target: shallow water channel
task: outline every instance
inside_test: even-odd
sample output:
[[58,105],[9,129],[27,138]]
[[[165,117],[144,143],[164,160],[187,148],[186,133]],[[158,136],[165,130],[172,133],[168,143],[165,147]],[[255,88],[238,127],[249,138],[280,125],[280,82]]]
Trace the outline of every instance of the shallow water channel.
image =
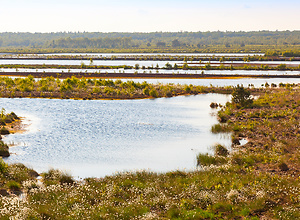
[[9,163],[22,163],[40,172],[46,171],[50,168],[58,168],[68,172],[77,178],[92,177],[101,177],[119,172],[127,171],[146,170],[158,172],[165,172],[180,169],[192,170],[196,168],[196,155],[200,152],[209,152],[212,145],[219,143],[230,146],[230,139],[228,135],[215,135],[210,132],[211,126],[217,122],[217,117],[212,115],[217,112],[209,107],[211,102],[225,103],[231,96],[216,94],[203,94],[203,95],[168,98],[136,100],[66,100],[44,99],[0,99],[0,106],[5,108],[7,112],[13,111],[18,115],[25,117],[24,123],[28,124],[26,133],[9,135],[3,140],[7,143],[16,145],[10,148],[11,156],[5,160]]

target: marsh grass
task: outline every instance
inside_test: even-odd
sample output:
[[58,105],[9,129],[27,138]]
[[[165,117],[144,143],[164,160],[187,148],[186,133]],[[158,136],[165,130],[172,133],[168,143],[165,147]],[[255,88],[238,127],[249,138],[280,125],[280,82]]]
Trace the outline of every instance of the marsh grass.
[[211,131],[211,132],[216,134],[219,133],[227,133],[231,132],[231,128],[226,124],[216,124],[212,126]]
[[[234,137],[244,137],[249,140],[247,144],[240,146],[235,146],[234,150],[227,156],[227,151],[220,147],[215,153],[222,155],[199,155],[198,160],[203,168],[193,172],[175,171],[161,174],[149,172],[127,172],[101,178],[90,178],[70,184],[64,183],[61,172],[53,169],[44,174],[41,183],[30,177],[29,172],[25,167],[8,165],[0,161],[1,187],[7,187],[8,181],[15,181],[21,184],[21,188],[27,192],[26,200],[19,200],[14,197],[0,197],[0,216],[4,219],[128,219],[289,219],[300,219],[299,152],[299,126],[300,94],[298,90],[281,89],[279,90],[265,90],[265,94],[256,100],[250,108],[239,109],[231,105],[226,105],[222,112],[227,112],[227,124],[232,130]],[[296,105],[294,111],[287,107],[287,103]],[[289,169],[280,169],[282,163],[286,164]],[[277,113],[281,112],[280,117],[268,117]],[[234,130],[235,126],[239,128]]]
[[207,154],[199,154],[197,157],[197,165],[199,166],[203,166],[218,165],[225,164],[227,161],[224,157],[220,156],[214,156]]
[[[73,76],[69,78],[62,80],[52,77],[43,78],[36,82],[32,76],[29,76],[25,78],[18,78],[12,79],[8,77],[0,77],[0,97],[8,97],[12,98],[17,97],[43,98],[84,99],[127,99],[169,97],[181,95],[185,95],[205,93],[210,93],[208,92],[230,94],[233,90],[232,86],[224,88],[209,86],[211,87],[173,84],[152,84],[145,82],[147,81],[141,83],[128,80],[129,81],[124,81],[118,80],[114,81],[109,79],[97,79],[77,78]],[[259,90],[253,89],[253,90],[257,91]]]

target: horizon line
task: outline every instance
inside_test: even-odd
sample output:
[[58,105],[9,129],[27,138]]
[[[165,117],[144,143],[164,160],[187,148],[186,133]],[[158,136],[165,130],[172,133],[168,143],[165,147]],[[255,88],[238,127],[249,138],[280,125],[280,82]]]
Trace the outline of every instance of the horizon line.
[[143,33],[147,34],[152,33],[212,33],[216,32],[231,33],[242,32],[246,33],[255,32],[296,32],[300,31],[300,28],[299,30],[293,29],[295,30],[290,30],[286,29],[288,30],[253,30],[247,31],[243,30],[227,31],[229,30],[223,31],[217,30],[209,31],[211,30],[203,31],[158,31],[151,31],[147,32],[139,31],[111,31],[107,32],[95,31],[59,31],[43,32],[35,31],[37,32],[25,31],[17,32],[9,31],[5,31],[7,32],[0,31],[0,34],[5,33],[24,33],[39,34],[43,34],[62,33],[102,33],[106,34],[113,33],[126,33],[130,34],[139,33]]

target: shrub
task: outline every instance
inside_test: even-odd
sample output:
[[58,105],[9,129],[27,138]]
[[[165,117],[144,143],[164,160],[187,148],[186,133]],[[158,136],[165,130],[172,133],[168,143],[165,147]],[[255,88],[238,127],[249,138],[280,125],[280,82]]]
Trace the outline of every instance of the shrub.
[[47,185],[51,185],[60,183],[61,184],[73,184],[75,182],[72,176],[66,173],[62,173],[60,170],[50,169],[47,173],[43,173],[42,175],[44,183]]
[[64,173],[62,173],[60,177],[59,182],[62,184],[73,184],[75,182],[73,178],[70,174]]
[[219,144],[215,146],[214,145],[215,155],[219,156],[223,156],[225,157],[229,155],[229,153],[228,149],[223,146]]
[[281,171],[288,171],[289,169],[286,163],[283,162],[278,165],[278,166]]
[[211,108],[218,108],[219,105],[216,103],[212,102],[210,105]]
[[4,162],[2,158],[0,158],[0,173],[2,173],[2,174],[6,172],[8,167],[8,165]]
[[240,145],[241,143],[240,144],[239,138],[233,136],[232,139],[232,145]]
[[150,90],[149,94],[150,96],[155,98],[158,97],[158,93],[154,88]]
[[26,181],[30,179],[36,178],[36,177],[38,174],[33,170],[28,168],[24,165],[19,163],[15,164],[13,164],[8,167],[9,179],[12,180],[16,181],[16,182],[20,183],[24,181]]
[[0,141],[0,156],[3,157],[9,157],[10,155],[9,151],[9,147],[8,147],[6,143],[5,145],[3,141]]
[[145,95],[149,95],[149,88],[147,87],[143,89],[143,94]]
[[228,132],[230,132],[230,129],[228,125],[224,124],[215,124],[217,125],[213,125],[211,129],[211,132],[217,134],[215,133],[220,133],[225,132],[223,133]]
[[3,127],[0,129],[0,134],[2,135],[6,135],[10,133],[7,128]]
[[15,191],[20,191],[21,187],[20,183],[17,182],[12,180],[13,181],[10,181],[6,184],[9,189]]
[[200,153],[197,157],[197,164],[198,166],[202,166],[219,165],[224,164],[228,161],[223,157],[217,157],[209,155],[206,153],[207,154],[202,154]]
[[227,114],[223,111],[219,111],[218,114],[218,120],[222,123],[223,123],[227,122],[229,118],[228,114]]
[[236,85],[238,86],[234,88],[232,95],[232,102],[235,103],[238,108],[244,107],[248,107],[252,105],[253,102],[253,98],[252,98],[249,90],[247,90],[242,86]]
[[11,117],[11,118],[16,120],[20,118],[13,112],[12,112],[7,116]]

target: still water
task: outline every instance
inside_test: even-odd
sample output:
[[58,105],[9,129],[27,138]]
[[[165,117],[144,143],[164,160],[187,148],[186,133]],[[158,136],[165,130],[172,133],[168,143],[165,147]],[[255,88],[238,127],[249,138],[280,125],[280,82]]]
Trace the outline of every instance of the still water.
[[[48,65],[80,65],[82,64],[87,65],[120,66],[125,66],[123,65],[131,66],[135,66],[137,63],[141,68],[142,66],[149,67],[154,67],[158,66],[160,68],[164,67],[168,63],[174,66],[174,64],[181,66],[185,63],[181,61],[172,61],[150,60],[94,60],[91,64],[90,60],[84,59],[86,60],[55,60],[23,59],[0,59],[0,64],[10,64],[43,65],[43,64]],[[297,66],[300,65],[300,61],[267,61],[263,62],[257,61],[252,62],[247,62],[246,64],[258,63],[259,64],[277,64],[275,65],[283,64],[287,64],[291,65],[292,64]],[[209,63],[209,61],[203,61],[201,62],[191,62],[193,63],[187,62],[191,66],[202,66],[206,63]],[[244,63],[237,61],[227,62],[230,63]]]
[[120,79],[124,81],[131,80],[135,82],[139,82],[141,83],[145,81],[149,83],[157,84],[159,83],[166,84],[170,83],[175,84],[179,84],[183,85],[185,84],[190,85],[188,84],[203,86],[214,86],[218,87],[235,86],[239,85],[241,86],[248,87],[253,85],[254,87],[258,88],[263,87],[267,82],[270,86],[272,84],[276,84],[278,87],[280,83],[288,84],[287,83],[291,84],[296,83],[294,84],[299,84],[300,82],[300,78],[248,78],[226,79],[174,79],[139,79],[135,78],[137,79]]
[[210,129],[213,124],[217,123],[216,117],[212,115],[216,110],[210,109],[209,104],[213,102],[224,103],[229,100],[230,96],[214,94],[168,98],[137,100],[62,100],[40,99],[0,99],[0,106],[5,108],[8,112],[13,111],[19,115],[25,117],[24,123],[28,124],[27,133],[10,135],[5,138],[5,143],[12,143],[16,145],[10,148],[12,155],[5,161],[9,163],[22,163],[40,172],[46,171],[50,168],[58,168],[68,172],[76,177],[100,177],[113,174],[117,172],[143,170],[162,172],[180,169],[190,170],[196,168],[196,155],[200,152],[209,152],[212,145],[220,143],[230,147],[230,140],[228,136],[211,134]]
[[260,75],[269,76],[282,76],[289,75],[298,76],[300,75],[300,71],[267,71],[245,70],[202,70],[204,71],[198,70],[181,70],[183,69],[178,70],[154,69],[150,70],[146,69],[141,69],[137,70],[131,69],[78,69],[36,69],[14,68],[0,68],[0,72],[5,73],[13,73],[17,72],[24,73],[22,72],[29,73],[44,73],[42,72],[58,73],[62,74],[67,73],[117,73],[121,74],[124,73],[131,73],[156,74],[196,74],[201,75],[202,73],[207,74],[211,74],[234,75],[242,75],[240,76],[247,75],[256,76]]

